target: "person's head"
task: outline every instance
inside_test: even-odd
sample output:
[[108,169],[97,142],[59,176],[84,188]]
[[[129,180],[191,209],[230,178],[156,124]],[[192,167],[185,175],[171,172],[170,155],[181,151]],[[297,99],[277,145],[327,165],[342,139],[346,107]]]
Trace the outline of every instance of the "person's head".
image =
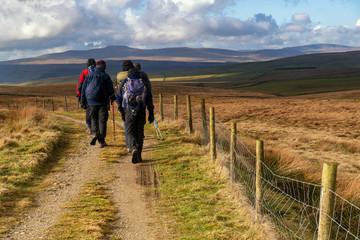
[[122,71],[128,71],[129,69],[134,67],[134,66],[131,60],[125,60],[122,65]]
[[139,63],[135,63],[134,66],[138,71],[141,71],[141,64]]
[[89,67],[96,64],[95,59],[91,58],[90,57],[87,61],[87,66]]
[[104,60],[100,60],[96,63],[96,67],[99,68],[103,69],[104,71],[106,68],[106,64]]

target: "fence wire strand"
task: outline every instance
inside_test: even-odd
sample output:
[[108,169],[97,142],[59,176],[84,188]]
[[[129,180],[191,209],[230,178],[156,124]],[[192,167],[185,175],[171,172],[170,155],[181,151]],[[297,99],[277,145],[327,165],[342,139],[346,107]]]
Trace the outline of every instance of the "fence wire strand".
[[[310,183],[279,175],[272,170],[261,160],[262,172],[261,184],[262,196],[261,206],[264,215],[271,219],[275,228],[276,228],[280,239],[317,239],[319,227],[320,205],[321,192],[322,186],[317,184]],[[333,192],[335,198],[333,216],[327,216],[331,222],[330,233],[328,237],[329,240],[360,240],[360,208]],[[245,189],[245,194],[255,208],[256,195],[256,187],[255,183],[256,173],[256,164],[257,158],[241,140],[237,135],[236,138],[236,145],[234,149],[235,156],[234,165],[234,174],[229,174],[229,179],[243,185]],[[227,168],[230,172],[230,158],[231,134],[230,127],[215,118],[215,125],[217,158],[222,168]],[[203,129],[203,118],[194,110],[193,117],[194,130],[203,134],[204,144],[207,145],[209,135],[207,129]]]

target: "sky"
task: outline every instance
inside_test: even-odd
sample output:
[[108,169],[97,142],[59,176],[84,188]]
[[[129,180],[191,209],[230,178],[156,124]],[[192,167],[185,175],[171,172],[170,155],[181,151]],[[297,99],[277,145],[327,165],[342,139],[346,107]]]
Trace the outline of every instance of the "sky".
[[145,49],[153,49],[171,47],[217,48],[237,50],[275,49],[321,43],[337,44],[360,47],[360,0],[354,0],[1,0],[0,9],[0,61],[37,56],[45,54],[70,50],[84,50],[109,46],[119,45]]

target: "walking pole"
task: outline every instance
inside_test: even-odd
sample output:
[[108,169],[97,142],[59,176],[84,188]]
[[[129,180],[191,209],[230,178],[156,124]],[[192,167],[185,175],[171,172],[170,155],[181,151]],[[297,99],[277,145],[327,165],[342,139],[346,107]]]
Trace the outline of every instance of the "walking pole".
[[[161,138],[161,140],[165,140],[164,139],[162,135],[159,127],[155,119],[154,120],[154,125],[157,133],[157,135],[158,133]],[[159,137],[158,138],[159,140]]]
[[113,123],[114,137],[114,143],[115,141],[115,122],[114,109],[114,102],[112,102],[112,106],[113,116]]

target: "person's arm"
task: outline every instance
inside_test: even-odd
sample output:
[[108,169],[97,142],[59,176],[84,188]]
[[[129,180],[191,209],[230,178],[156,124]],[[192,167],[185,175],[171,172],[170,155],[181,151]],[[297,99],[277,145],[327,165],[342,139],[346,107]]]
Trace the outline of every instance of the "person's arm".
[[147,92],[146,99],[146,104],[149,111],[153,111],[154,107],[153,104],[153,100],[151,87],[151,83],[148,76],[144,71],[143,74],[144,81],[146,85]]
[[144,81],[146,85],[147,92],[146,97],[146,103],[149,115],[148,116],[148,122],[151,124],[154,120],[154,107],[153,103],[151,87],[151,83],[148,76],[144,71],[143,74]]
[[86,77],[88,73],[88,70],[86,69],[85,68],[82,72],[82,73],[79,78],[79,81],[77,85],[77,95],[80,96],[81,96],[82,90],[83,85]]
[[81,90],[81,99],[80,104],[81,102],[81,108],[86,109],[87,104],[86,95],[85,93],[87,85],[88,79],[88,78],[87,76],[83,82]]

